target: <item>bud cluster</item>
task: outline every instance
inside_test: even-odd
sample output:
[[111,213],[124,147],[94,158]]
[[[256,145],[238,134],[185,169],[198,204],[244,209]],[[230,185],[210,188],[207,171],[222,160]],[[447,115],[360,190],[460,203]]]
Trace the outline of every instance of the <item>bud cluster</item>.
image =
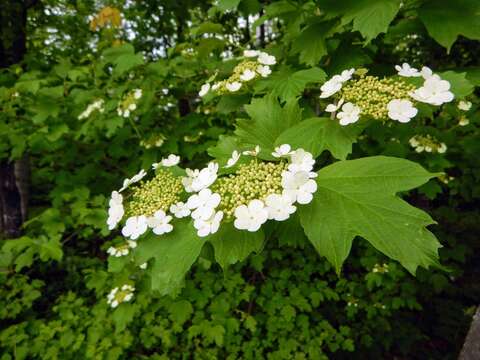
[[424,151],[430,153],[446,153],[447,147],[445,143],[439,141],[431,136],[432,135],[416,135],[409,140],[410,145],[414,148],[416,152],[420,153]]
[[147,216],[152,216],[156,211],[160,210],[167,211],[172,204],[176,203],[180,200],[180,196],[183,191],[183,187],[180,178],[173,175],[173,174],[170,170],[158,167],[156,175],[153,179],[142,183],[138,186],[133,188],[130,201],[126,205],[126,213],[127,217],[144,215]]
[[239,165],[235,173],[218,179],[211,187],[212,191],[218,193],[221,197],[219,209],[223,211],[226,219],[232,219],[235,210],[238,206],[248,204],[251,200],[258,199],[262,200],[271,194],[282,194],[282,172],[287,168],[287,163],[283,161],[278,163],[268,162],[257,162],[257,160],[253,160],[248,163]]
[[137,107],[137,102],[142,96],[142,90],[140,89],[135,89],[131,91],[130,91],[118,105],[117,108],[117,114],[120,116],[127,118],[130,116],[131,112],[135,111]]

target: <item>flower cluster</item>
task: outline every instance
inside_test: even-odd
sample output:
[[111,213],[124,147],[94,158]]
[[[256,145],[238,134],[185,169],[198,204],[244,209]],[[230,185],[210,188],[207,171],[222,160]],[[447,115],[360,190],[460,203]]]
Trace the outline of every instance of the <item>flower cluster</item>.
[[146,149],[157,148],[161,147],[164,143],[166,139],[165,135],[161,133],[157,133],[155,134],[151,134],[148,138],[140,140],[140,146],[144,147]]
[[126,284],[120,287],[115,287],[115,288],[111,290],[107,297],[107,303],[113,308],[115,308],[120,304],[124,302],[128,302],[132,300],[135,289],[133,286]]
[[244,84],[246,84],[259,77],[267,77],[272,73],[270,66],[277,64],[275,56],[267,54],[269,53],[254,50],[245,50],[243,54],[244,60],[233,69],[233,73],[229,78],[213,83],[213,85],[208,82],[203,85],[198,93],[201,98],[211,91],[215,91],[218,95],[222,94],[236,92],[240,90]]
[[430,153],[445,153],[447,149],[446,144],[435,139],[431,136],[427,134],[428,135],[416,135],[409,140],[410,145],[414,148],[416,152],[420,153],[424,151]]
[[131,91],[130,91],[118,105],[117,108],[117,114],[120,116],[127,118],[130,116],[131,112],[135,111],[137,107],[137,103],[138,101],[142,96],[142,90],[140,89],[135,89]]
[[104,111],[104,101],[103,99],[99,99],[88,105],[86,109],[78,116],[78,119],[81,120],[88,118],[91,114],[93,112],[97,110],[101,113],[105,112]]
[[[453,100],[454,96],[450,89],[450,83],[431,71],[427,66],[420,71],[405,63],[401,66],[396,66],[399,77],[382,78],[366,75],[366,71],[353,69],[345,70],[340,74],[334,76],[322,85],[320,98],[328,98],[335,95],[335,102],[327,106],[325,110],[332,113],[332,118],[336,117],[341,125],[347,125],[357,122],[362,115],[378,120],[389,119],[403,123],[407,123],[418,114],[418,109],[414,106],[416,101],[438,106]],[[423,85],[418,88],[412,83],[408,81],[408,77],[423,77],[424,81]]]
[[112,256],[116,257],[120,257],[125,256],[129,254],[130,250],[136,248],[137,244],[135,241],[128,240],[125,244],[118,246],[112,246],[107,249],[107,253]]

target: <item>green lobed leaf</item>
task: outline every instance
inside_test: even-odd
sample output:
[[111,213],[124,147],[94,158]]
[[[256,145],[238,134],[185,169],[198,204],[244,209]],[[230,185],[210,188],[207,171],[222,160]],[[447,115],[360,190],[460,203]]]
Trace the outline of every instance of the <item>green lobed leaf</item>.
[[141,264],[153,258],[156,260],[150,269],[152,291],[157,291],[162,295],[175,295],[183,284],[185,275],[198,257],[206,240],[197,236],[192,224],[186,221],[179,221],[175,226],[174,231],[160,236],[151,233],[143,239],[140,239],[135,254],[137,264]]
[[265,236],[262,230],[255,232],[240,231],[235,229],[231,223],[222,225],[218,232],[212,235],[209,240],[214,249],[215,259],[225,271],[228,266],[244,260],[253,252],[259,253],[262,250]]
[[460,34],[471,39],[480,40],[480,2],[476,0],[458,0],[454,1],[446,0],[430,0],[425,2],[418,11],[419,17],[425,25],[429,34],[440,44],[449,50]]
[[336,22],[328,21],[313,24],[306,27],[295,40],[292,47],[292,52],[295,54],[299,54],[299,58],[300,62],[312,66],[317,65],[323,56],[327,55],[326,40],[332,33]]
[[341,126],[338,122],[328,118],[311,118],[302,121],[296,125],[283,132],[276,140],[275,145],[289,144],[294,148],[302,148],[312,153],[314,157],[319,156],[324,150],[328,150],[335,158],[343,160],[352,152],[352,144],[356,142],[358,135],[362,132],[362,127],[358,126]]
[[311,204],[299,209],[301,223],[309,239],[320,254],[328,259],[339,273],[342,265],[349,253],[355,236],[360,236],[370,242],[374,247],[388,256],[398,261],[414,275],[418,266],[427,267],[433,265],[439,266],[438,259],[438,250],[441,246],[435,236],[427,230],[426,226],[435,223],[428,214],[410,205],[395,195],[396,194],[422,185],[435,175],[428,172],[419,165],[404,159],[380,156],[338,162],[319,170],[317,179],[318,189]]
[[462,98],[467,96],[473,93],[474,89],[474,85],[466,78],[467,74],[464,72],[460,73],[452,71],[448,71],[440,74],[441,78],[450,82],[451,86],[451,90],[457,98]]

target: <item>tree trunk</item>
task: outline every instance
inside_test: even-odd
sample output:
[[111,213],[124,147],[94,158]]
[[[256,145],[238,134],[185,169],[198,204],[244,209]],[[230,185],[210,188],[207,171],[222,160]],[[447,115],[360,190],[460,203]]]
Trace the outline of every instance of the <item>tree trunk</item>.
[[471,325],[458,360],[476,360],[480,359],[480,306],[478,306],[475,314],[473,317]]
[[[22,223],[26,217],[27,202],[28,174],[29,174],[28,157],[13,162],[8,159],[0,159],[0,234],[4,234],[7,238],[19,236]],[[28,6],[32,6],[37,1],[2,0],[0,10],[0,68],[6,68],[22,61],[26,51],[26,33],[27,11]]]

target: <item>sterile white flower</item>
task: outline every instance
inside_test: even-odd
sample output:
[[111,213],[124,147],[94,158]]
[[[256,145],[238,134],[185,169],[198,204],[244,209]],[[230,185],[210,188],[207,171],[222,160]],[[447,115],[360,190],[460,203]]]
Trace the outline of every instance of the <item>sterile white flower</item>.
[[186,177],[182,177],[182,185],[184,186],[185,190],[185,191],[189,193],[194,191],[192,187],[193,179],[197,177],[200,171],[197,169],[194,170],[187,168],[186,171],[187,176]]
[[146,171],[142,169],[142,170],[131,178],[127,178],[124,180],[122,188],[118,191],[121,192],[130,186],[130,185],[139,181],[144,177],[147,175]]
[[447,149],[447,147],[445,143],[441,143],[439,147],[437,148],[437,152],[440,153],[445,153]]
[[472,105],[471,101],[461,100],[458,104],[457,106],[459,110],[465,111],[469,111],[471,109]]
[[172,219],[172,216],[168,215],[162,210],[157,210],[151,218],[150,216],[147,220],[148,226],[153,229],[152,230],[155,234],[160,235],[170,232],[173,230],[173,226],[169,223]]
[[165,167],[169,167],[177,165],[180,161],[180,156],[174,154],[170,154],[167,158],[163,158],[161,161],[161,165]]
[[146,261],[145,263],[144,263],[138,266],[142,269],[145,270],[147,268],[148,264]]
[[137,106],[135,103],[133,103],[129,105],[128,108],[131,112],[132,111],[136,110]]
[[257,50],[244,50],[243,55],[245,57],[257,57],[259,55],[259,51]]
[[311,179],[311,175],[305,171],[293,172],[287,171],[282,172],[282,179],[283,195],[288,196],[293,202],[297,202],[301,204],[307,204],[311,202],[313,198],[313,194],[317,189],[317,185],[315,180]]
[[211,89],[214,91],[218,89],[220,85],[219,83],[216,83],[212,85]]
[[425,66],[423,66],[420,72],[422,77],[425,79],[427,79],[433,76],[433,72],[429,67]]
[[260,146],[258,144],[253,150],[249,150],[243,151],[243,155],[253,156],[257,156],[259,154],[260,150]]
[[338,122],[343,126],[353,123],[354,123],[359,120],[361,109],[357,106],[350,102],[346,102],[348,103],[343,104],[341,111],[337,114],[337,118],[341,121]]
[[269,66],[267,65],[258,65],[256,69],[259,74],[263,77],[268,77],[271,73],[272,72]]
[[147,217],[143,215],[139,216],[133,216],[127,219],[125,226],[122,229],[122,233],[125,237],[129,237],[130,239],[135,240],[136,239],[147,231],[148,227],[147,221]]
[[235,165],[238,161],[241,155],[237,150],[234,150],[232,153],[231,158],[228,159],[225,168],[229,168]]
[[198,94],[201,97],[205,96],[209,91],[210,89],[210,84],[207,83],[202,85],[200,90]]
[[451,101],[454,99],[454,94],[448,90],[450,90],[450,84],[447,80],[443,80],[437,75],[433,75],[426,79],[422,87],[419,88],[410,94],[412,98],[418,101],[438,106]]
[[207,167],[200,170],[197,175],[192,178],[191,188],[194,192],[198,192],[210,186],[216,180],[217,176],[218,168],[218,164],[214,162],[210,162]]
[[345,82],[351,79],[356,69],[352,68],[351,69],[345,70],[344,69],[340,75],[340,77],[342,82]]
[[247,69],[240,75],[240,79],[243,81],[247,81],[251,80],[256,77],[256,72],[249,69]]
[[186,205],[192,211],[191,216],[194,219],[200,219],[205,220],[210,218],[214,213],[216,207],[220,204],[221,198],[218,193],[214,193],[209,189],[203,189],[197,194],[191,195],[188,199]]
[[108,229],[111,230],[115,228],[118,223],[122,218],[124,214],[123,200],[123,196],[117,191],[113,191],[109,203],[108,217],[107,221]]
[[189,215],[190,215],[190,210],[186,204],[182,202],[177,202],[179,203],[173,204],[170,207],[170,211],[175,217],[179,218],[183,218]]
[[241,205],[236,208],[234,214],[235,218],[234,223],[234,227],[240,230],[246,230],[252,232],[259,230],[262,224],[263,224],[267,221],[269,213],[264,204],[261,200],[256,199],[250,201],[248,205]]
[[399,99],[395,99],[390,101],[387,105],[388,115],[390,119],[398,121],[402,123],[406,123],[410,121],[414,117],[417,115],[418,111],[413,105],[411,101]]
[[339,109],[340,109],[344,102],[344,99],[342,98],[336,103],[338,104],[331,104],[327,105],[326,109],[324,110],[327,112],[335,112]]
[[217,211],[219,212],[214,213],[211,217],[205,220],[203,219],[195,219],[194,226],[197,230],[197,235],[200,237],[205,237],[218,231],[221,221],[224,215],[222,211]]
[[134,92],[134,98],[137,100],[141,98],[142,96],[142,89],[135,89]]
[[315,161],[311,153],[308,152],[301,148],[299,148],[292,153],[290,158],[291,162],[288,166],[288,170],[292,172],[303,171],[308,173],[312,170],[315,163]]
[[79,120],[81,120],[90,116],[93,111],[97,110],[102,113],[104,112],[104,101],[103,99],[99,99],[92,103],[88,105],[88,106],[78,117]]
[[335,75],[334,77],[323,84],[320,89],[322,92],[320,96],[320,98],[327,98],[340,91],[343,85],[342,79],[339,75]]
[[231,92],[235,92],[239,90],[241,88],[242,84],[242,83],[235,81],[231,83],[226,83],[225,87]]
[[267,65],[272,65],[276,64],[276,60],[275,56],[269,54],[264,52],[260,52],[260,53],[257,60],[260,64]]
[[396,64],[395,68],[400,76],[407,77],[419,77],[423,75],[415,68],[413,68],[407,63],[403,63],[401,66],[397,65]]
[[296,207],[293,205],[292,200],[289,196],[277,194],[271,194],[266,197],[265,202],[268,213],[268,218],[273,219],[277,221],[283,221],[288,219],[290,215],[296,211]]
[[123,113],[123,117],[127,118],[128,116],[129,118],[130,112],[129,110],[125,110]]
[[291,146],[288,144],[282,144],[274,149],[274,152],[272,152],[272,156],[278,158],[286,156],[293,154],[293,153],[291,150]]

